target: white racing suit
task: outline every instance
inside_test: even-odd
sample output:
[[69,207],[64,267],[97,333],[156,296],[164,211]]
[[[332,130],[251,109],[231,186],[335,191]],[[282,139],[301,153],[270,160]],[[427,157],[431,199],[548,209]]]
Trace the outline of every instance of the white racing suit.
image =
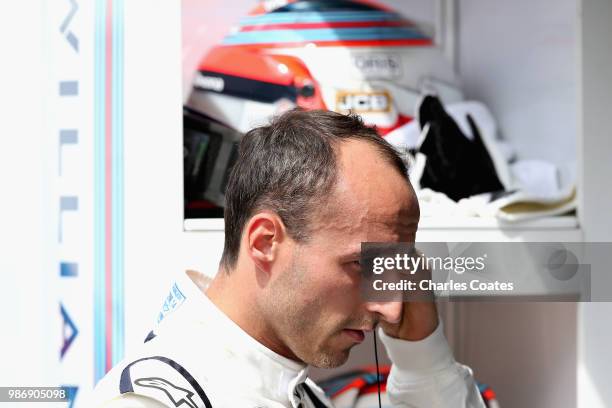
[[[181,274],[165,301],[163,309],[158,318],[159,324],[136,353],[125,359],[111,370],[99,383],[85,406],[111,408],[153,408],[162,407],[185,408],[318,408],[331,407],[344,408],[362,406],[349,401],[330,401],[315,383],[308,378],[308,367],[277,354],[252,338],[215,306],[201,290],[206,285],[197,278],[197,284],[185,274]],[[388,337],[380,330],[380,336],[393,363],[383,400],[383,406],[441,408],[484,407],[470,370],[455,361],[440,326],[429,337],[421,341],[411,342]]]

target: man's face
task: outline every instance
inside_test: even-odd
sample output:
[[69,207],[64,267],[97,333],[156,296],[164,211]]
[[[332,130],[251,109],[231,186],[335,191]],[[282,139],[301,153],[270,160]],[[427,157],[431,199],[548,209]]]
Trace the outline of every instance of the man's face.
[[[413,190],[391,166],[382,160],[379,153],[368,143],[352,141],[343,144],[339,150],[340,176],[332,198],[318,214],[313,223],[309,241],[302,243],[291,242],[287,244],[288,260],[271,286],[268,307],[278,337],[296,358],[314,366],[328,368],[339,366],[347,360],[351,348],[362,341],[366,332],[372,330],[378,321],[391,318],[362,299],[360,289],[361,273],[359,265],[361,242],[414,242],[419,215],[418,204]],[[401,311],[401,306],[396,304],[396,310]]]

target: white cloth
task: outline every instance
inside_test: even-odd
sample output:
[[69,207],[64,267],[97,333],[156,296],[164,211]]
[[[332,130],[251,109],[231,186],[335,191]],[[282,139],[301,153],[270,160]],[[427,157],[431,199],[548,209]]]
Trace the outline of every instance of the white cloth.
[[[253,339],[215,306],[198,287],[186,274],[181,274],[166,300],[160,316],[161,322],[155,330],[156,337],[141,346],[138,351],[114,367],[98,385],[85,406],[90,407],[122,408],[145,407],[202,407],[211,406],[215,408],[293,407],[314,408],[303,385],[307,386],[326,407],[335,406],[307,376],[309,367],[277,354]],[[410,342],[391,338],[379,332],[394,364],[388,382],[388,393],[393,407],[418,407],[439,408],[484,407],[469,368],[455,362],[440,325],[432,335],[422,341]],[[338,408],[347,408],[353,405],[338,405]]]

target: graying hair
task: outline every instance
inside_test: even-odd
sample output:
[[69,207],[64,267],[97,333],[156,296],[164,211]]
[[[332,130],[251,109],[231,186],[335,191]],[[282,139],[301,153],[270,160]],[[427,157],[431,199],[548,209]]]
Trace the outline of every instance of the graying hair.
[[321,206],[329,196],[336,183],[338,173],[335,149],[340,141],[353,140],[367,141],[377,148],[383,160],[387,161],[408,181],[406,165],[396,150],[377,133],[375,128],[366,126],[360,117],[352,114],[346,115],[323,110],[305,111],[296,108],[273,119],[270,124],[252,129],[241,139],[237,159],[230,174],[225,195],[226,202],[224,215],[225,235],[224,249],[221,262],[228,272],[235,266],[238,257],[242,232],[249,219],[259,211],[265,209],[273,211],[279,216],[291,237],[298,242],[307,240],[310,235],[309,225],[313,218],[315,207]]

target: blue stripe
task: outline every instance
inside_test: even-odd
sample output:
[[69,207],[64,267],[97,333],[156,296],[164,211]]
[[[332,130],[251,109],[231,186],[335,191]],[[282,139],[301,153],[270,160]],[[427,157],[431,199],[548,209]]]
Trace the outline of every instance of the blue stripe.
[[258,16],[247,17],[240,20],[241,25],[273,24],[288,23],[307,23],[330,22],[363,21],[391,21],[404,20],[399,14],[387,12],[351,12],[299,12],[271,13]]
[[105,270],[104,251],[105,247],[104,234],[105,217],[104,208],[104,192],[105,180],[104,169],[105,105],[105,54],[105,0],[96,0],[94,35],[95,39],[94,54],[94,380],[96,384],[105,374],[105,309],[104,305],[105,293],[105,283],[104,276]]
[[372,40],[407,39],[428,39],[423,34],[412,28],[384,27],[376,27],[372,28],[353,28],[331,29],[284,30],[275,30],[244,32],[240,32],[226,37],[222,42],[227,45],[269,43],[297,42],[312,41],[339,41]]

